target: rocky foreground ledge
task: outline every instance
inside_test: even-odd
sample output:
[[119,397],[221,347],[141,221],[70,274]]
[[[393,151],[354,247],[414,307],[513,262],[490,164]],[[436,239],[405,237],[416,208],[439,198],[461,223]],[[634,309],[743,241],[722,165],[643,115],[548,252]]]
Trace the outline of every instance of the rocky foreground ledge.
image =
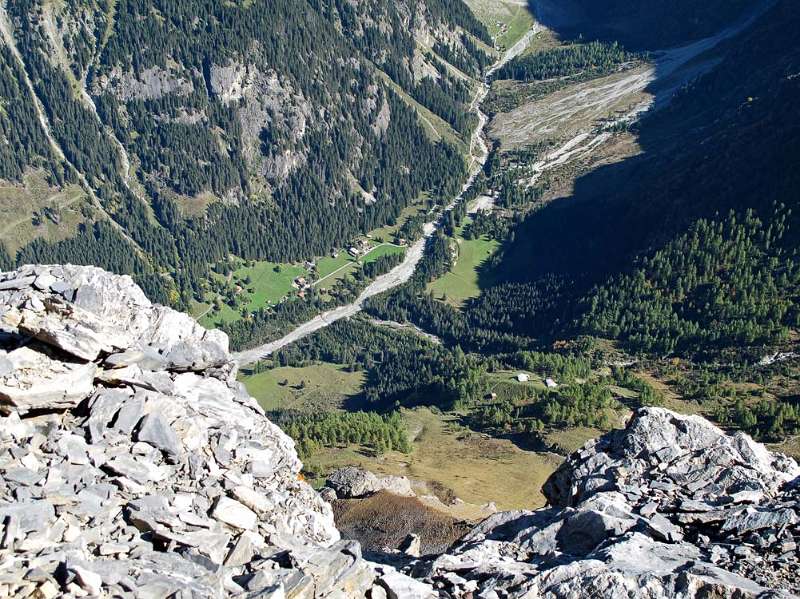
[[387,597],[430,595],[426,587],[388,568],[372,566],[361,558],[358,543],[340,540],[330,508],[299,476],[300,464],[292,440],[268,420],[254,400],[237,384],[224,333],[202,329],[192,318],[165,307],[152,305],[131,279],[90,267],[36,266],[0,275],[0,597],[102,596],[107,597]]
[[[0,597],[221,597],[421,599],[434,597],[474,599],[535,598],[745,598],[788,597],[800,591],[798,466],[793,460],[770,452],[743,434],[727,435],[700,417],[685,417],[658,408],[637,411],[626,429],[603,436],[572,455],[544,487],[551,506],[543,510],[500,513],[486,520],[443,555],[414,560],[396,555],[387,559],[419,579],[362,559],[358,543],[340,540],[330,508],[299,476],[300,465],[292,441],[273,424],[236,381],[225,335],[204,329],[188,316],[150,303],[132,280],[89,267],[27,267],[0,275]],[[332,481],[353,491],[352,476]]]
[[679,415],[661,408],[639,409],[625,430],[611,432],[574,453],[548,481],[543,489],[551,507],[542,510],[500,513],[488,518],[447,553],[431,561],[415,563],[416,573],[453,597],[465,597],[480,588],[479,597],[574,598],[606,597],[687,598],[746,598],[791,597],[800,591],[800,563],[797,544],[800,539],[800,470],[794,460],[771,452],[742,433],[728,435],[701,417]]

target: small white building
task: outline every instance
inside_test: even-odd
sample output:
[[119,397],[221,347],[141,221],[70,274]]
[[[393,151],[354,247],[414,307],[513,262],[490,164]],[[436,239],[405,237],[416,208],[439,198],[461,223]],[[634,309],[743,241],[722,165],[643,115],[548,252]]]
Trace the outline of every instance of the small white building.
[[521,373],[517,374],[516,378],[518,382],[529,382],[530,378],[530,375],[526,373]]
[[558,384],[551,378],[546,378],[545,383],[547,387],[548,388],[553,389],[558,387]]

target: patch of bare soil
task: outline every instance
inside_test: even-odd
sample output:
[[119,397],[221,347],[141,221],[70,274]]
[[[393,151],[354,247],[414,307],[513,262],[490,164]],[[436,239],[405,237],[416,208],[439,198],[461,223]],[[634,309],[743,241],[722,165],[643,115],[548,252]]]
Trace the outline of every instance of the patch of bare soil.
[[333,502],[334,515],[337,527],[345,538],[358,540],[366,550],[379,551],[386,547],[396,549],[407,536],[412,533],[420,535],[422,554],[434,554],[441,553],[473,527],[471,523],[457,520],[437,510],[427,506],[415,497],[400,497],[383,491],[363,499],[337,500]]

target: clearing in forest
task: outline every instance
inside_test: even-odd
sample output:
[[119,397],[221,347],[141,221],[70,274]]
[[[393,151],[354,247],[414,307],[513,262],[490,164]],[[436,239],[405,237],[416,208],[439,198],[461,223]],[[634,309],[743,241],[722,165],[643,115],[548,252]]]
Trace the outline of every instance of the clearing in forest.
[[531,29],[535,19],[529,9],[529,4],[527,0],[466,0],[466,3],[477,17],[484,23],[501,50],[509,48]]
[[458,308],[468,299],[479,296],[481,290],[479,283],[479,269],[499,247],[499,242],[485,236],[475,239],[467,240],[458,235],[457,240],[457,254],[454,265],[450,271],[429,285],[429,289],[437,299],[441,299]]
[[359,394],[364,380],[364,372],[350,372],[344,366],[324,363],[300,367],[280,367],[256,374],[241,374],[239,380],[244,383],[250,395],[254,397],[266,411],[281,410],[294,410],[321,413],[340,409],[348,398]]

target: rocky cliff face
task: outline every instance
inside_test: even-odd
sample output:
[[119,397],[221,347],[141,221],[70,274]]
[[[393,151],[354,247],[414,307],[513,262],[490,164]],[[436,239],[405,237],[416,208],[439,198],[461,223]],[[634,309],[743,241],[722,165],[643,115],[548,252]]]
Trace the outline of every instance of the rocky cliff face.
[[[292,441],[273,424],[237,382],[224,334],[203,329],[187,316],[149,302],[132,280],[91,267],[27,267],[0,275],[0,596],[219,597],[461,598],[786,597],[799,592],[800,469],[793,460],[770,452],[743,434],[728,435],[704,420],[654,408],[638,411],[625,430],[608,434],[573,454],[544,487],[551,506],[543,510],[501,513],[488,518],[443,555],[404,564],[417,581],[392,568],[363,560],[357,543],[340,540],[329,506],[299,477],[300,464]],[[331,478],[333,485],[357,494],[383,487],[344,471]]]
[[329,506],[299,477],[300,464],[292,440],[265,418],[262,411],[237,382],[224,334],[203,329],[187,316],[151,303],[130,279],[90,267],[24,267],[15,272],[0,274],[0,498],[0,596],[62,596],[211,597],[229,595],[280,597],[385,597],[388,589],[409,588],[424,596],[425,587],[386,567],[376,571],[361,558],[358,544],[340,540]]
[[794,460],[771,453],[742,433],[728,435],[700,417],[679,415],[664,409],[640,409],[625,430],[614,432],[588,444],[569,458],[543,488],[552,507],[543,510],[501,513],[487,519],[446,554],[426,564],[417,564],[418,572],[457,598],[478,589],[480,597],[646,597],[650,598],[741,597],[787,597],[800,591],[797,541],[800,536],[799,469]]

